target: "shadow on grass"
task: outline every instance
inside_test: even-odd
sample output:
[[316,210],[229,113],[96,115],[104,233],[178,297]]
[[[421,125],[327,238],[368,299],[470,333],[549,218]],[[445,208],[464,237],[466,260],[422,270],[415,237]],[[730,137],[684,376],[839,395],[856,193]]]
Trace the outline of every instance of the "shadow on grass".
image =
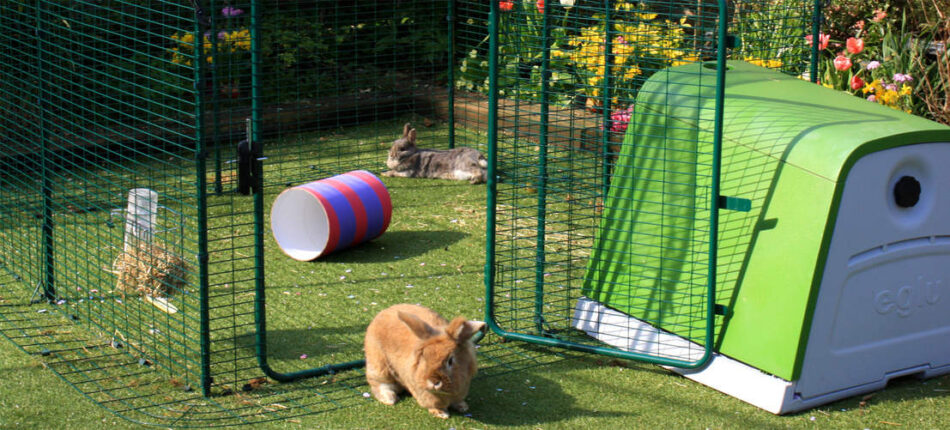
[[373,241],[331,254],[318,260],[331,263],[348,263],[389,262],[400,259],[418,256],[439,248],[447,249],[452,245],[464,239],[468,234],[456,231],[434,230],[436,231],[389,231]]
[[576,399],[564,391],[561,384],[547,377],[540,376],[541,372],[536,371],[528,375],[512,375],[511,379],[522,379],[526,376],[530,377],[530,385],[522,384],[504,389],[495,388],[488,380],[473,389],[469,396],[469,403],[472,410],[472,419],[487,425],[498,426],[527,426],[545,423],[554,423],[580,417],[627,417],[634,418],[634,413],[589,410],[577,406]]
[[[276,360],[299,360],[302,350],[306,353],[313,363],[318,363],[321,356],[340,352],[340,341],[357,335],[361,339],[366,326],[346,325],[347,326],[316,327],[304,329],[267,329],[267,354],[269,359]],[[254,331],[239,336],[234,339],[235,347],[240,348],[251,354],[256,354],[256,341]]]

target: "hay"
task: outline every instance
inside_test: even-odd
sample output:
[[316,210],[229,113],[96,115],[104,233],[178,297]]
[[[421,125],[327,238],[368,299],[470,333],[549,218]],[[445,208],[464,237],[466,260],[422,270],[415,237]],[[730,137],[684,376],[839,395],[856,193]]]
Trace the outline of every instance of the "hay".
[[187,265],[181,257],[160,247],[150,243],[141,243],[137,246],[130,246],[127,251],[120,253],[113,264],[113,272],[118,276],[116,289],[123,294],[136,292],[147,296],[158,297],[163,297],[176,292],[181,292],[186,284]]

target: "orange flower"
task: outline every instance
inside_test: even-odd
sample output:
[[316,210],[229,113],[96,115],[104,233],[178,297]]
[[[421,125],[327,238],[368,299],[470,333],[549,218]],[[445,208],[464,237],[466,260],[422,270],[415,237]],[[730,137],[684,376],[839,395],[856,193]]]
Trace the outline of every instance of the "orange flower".
[[514,2],[511,0],[501,0],[498,5],[500,10],[503,11],[510,11],[512,10],[514,6]]

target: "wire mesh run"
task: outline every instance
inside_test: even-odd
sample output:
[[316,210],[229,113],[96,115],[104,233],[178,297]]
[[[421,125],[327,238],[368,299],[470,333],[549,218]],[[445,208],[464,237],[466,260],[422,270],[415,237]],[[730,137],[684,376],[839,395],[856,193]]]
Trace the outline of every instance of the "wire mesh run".
[[748,2],[514,2],[498,2],[492,89],[498,96],[492,120],[498,130],[492,157],[496,165],[492,262],[489,285],[491,315],[501,332],[518,339],[685,367],[702,365],[712,349],[717,325],[723,321],[715,315],[716,253],[720,103],[723,76],[727,76],[726,60],[738,60],[806,77],[813,47],[804,39],[812,30],[814,5],[804,2],[782,1]]
[[[808,71],[809,47],[800,43],[812,25],[810,5],[787,1],[729,3],[727,12],[710,2],[580,2],[403,0],[390,2],[321,1],[10,1],[0,4],[0,172],[0,264],[5,272],[0,331],[96,402],[137,422],[199,426],[256,422],[324,412],[362,402],[359,371],[285,386],[274,382],[360,366],[362,332],[379,303],[369,297],[387,292],[387,301],[432,301],[455,311],[480,292],[461,287],[482,260],[453,264],[455,245],[472,234],[453,229],[480,222],[482,191],[467,184],[430,186],[396,178],[385,180],[401,212],[390,242],[374,244],[316,263],[289,263],[268,232],[273,201],[285,189],[359,168],[382,174],[391,145],[407,122],[418,130],[421,146],[434,149],[494,145],[497,164],[490,239],[490,311],[503,331],[610,354],[625,348],[641,359],[696,364],[708,350],[716,220],[716,107],[717,79],[727,57],[800,75]],[[403,280],[381,267],[399,260],[423,268],[422,254],[444,261]],[[502,368],[517,360],[545,361],[500,351]],[[412,284],[436,284],[429,293]],[[380,269],[361,274],[350,266]],[[339,385],[316,387],[333,378]]]
[[[0,310],[9,323],[6,331],[96,402],[138,421],[172,422],[175,414],[190,416],[190,402],[213,409],[214,401],[195,401],[196,397],[268,392],[280,375],[302,376],[359,366],[363,332],[378,304],[365,303],[357,313],[350,297],[395,281],[375,279],[341,282],[327,273],[368,249],[321,264],[291,264],[270,236],[270,209],[275,198],[287,188],[353,170],[384,172],[390,147],[407,122],[419,129],[420,145],[434,150],[462,146],[484,147],[484,97],[459,87],[459,108],[455,107],[456,56],[477,48],[487,35],[484,10],[478,3],[426,0],[387,2],[291,1],[107,2],[3,2],[0,9],[0,139],[7,149],[0,157],[0,264],[16,280],[6,285],[25,308]],[[424,195],[471,219],[484,212],[478,187],[427,186],[396,180],[387,183],[394,197]],[[397,220],[393,237],[446,249],[466,235],[452,231],[430,231],[407,210],[406,221]],[[228,406],[191,424],[244,420],[245,414]],[[318,412],[326,408],[298,400],[276,417]],[[126,391],[103,382],[112,377],[155,388]],[[36,340],[66,331],[58,323],[82,329],[83,336]],[[449,266],[437,275],[447,286],[462,270]],[[39,321],[50,313],[62,316],[45,334]],[[163,389],[176,393],[168,406],[157,399]],[[454,306],[480,292],[467,291],[450,302]],[[325,393],[328,407],[341,403],[338,395]],[[363,396],[348,388],[336,394]],[[370,266],[383,257],[368,256]],[[305,292],[313,296],[290,303]]]

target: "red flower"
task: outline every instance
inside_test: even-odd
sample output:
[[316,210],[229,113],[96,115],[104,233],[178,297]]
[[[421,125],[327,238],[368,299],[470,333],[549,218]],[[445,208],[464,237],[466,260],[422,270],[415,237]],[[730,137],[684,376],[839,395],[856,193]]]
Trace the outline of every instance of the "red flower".
[[231,84],[223,84],[220,89],[221,94],[226,98],[235,99],[240,97],[240,91],[238,86]]
[[514,2],[511,0],[500,0],[498,6],[501,11],[510,11],[512,10],[514,6]]
[[842,55],[838,55],[833,61],[834,66],[837,70],[842,71],[849,70],[853,64],[849,58]]
[[853,54],[857,54],[863,51],[864,45],[863,40],[857,38],[851,37],[846,40],[846,47],[847,51]]
[[[823,50],[827,49],[830,39],[830,35],[821,33],[819,35],[819,50]],[[809,45],[811,45],[813,39],[812,35],[806,35],[805,38]]]
[[856,75],[851,78],[850,86],[852,90],[859,90],[863,88],[865,84],[865,83],[861,78]]
[[536,7],[537,5],[537,9],[540,14],[543,14],[544,12],[545,3],[544,0],[537,0]]

